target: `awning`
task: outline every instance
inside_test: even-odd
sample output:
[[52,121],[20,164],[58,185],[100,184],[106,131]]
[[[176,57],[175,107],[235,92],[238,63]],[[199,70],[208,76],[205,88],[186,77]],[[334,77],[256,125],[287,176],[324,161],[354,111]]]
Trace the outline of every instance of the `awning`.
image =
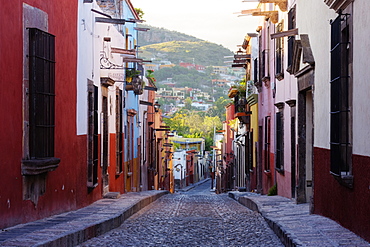
[[150,28],[144,28],[134,27],[134,30],[140,31],[144,31],[145,32],[150,30]]
[[154,91],[157,91],[157,88],[155,87],[146,86],[145,85],[144,90]]
[[111,47],[111,51],[112,53],[116,53],[128,55],[134,55],[134,56],[136,55],[136,51],[133,49],[129,50],[121,48],[113,47]]
[[153,103],[151,102],[140,100],[140,102],[139,103],[143,105],[153,106]]
[[271,37],[271,39],[280,38],[285,37],[298,35],[298,28],[294,29],[292,29],[285,31],[274,33],[270,35]]

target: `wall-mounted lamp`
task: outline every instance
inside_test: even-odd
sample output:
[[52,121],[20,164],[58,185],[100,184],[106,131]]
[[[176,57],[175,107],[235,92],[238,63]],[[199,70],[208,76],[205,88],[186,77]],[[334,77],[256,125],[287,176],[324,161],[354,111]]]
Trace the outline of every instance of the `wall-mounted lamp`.
[[258,37],[258,33],[248,33],[246,34],[250,37]]
[[158,112],[160,107],[160,105],[157,100],[154,105],[153,104],[155,112]]

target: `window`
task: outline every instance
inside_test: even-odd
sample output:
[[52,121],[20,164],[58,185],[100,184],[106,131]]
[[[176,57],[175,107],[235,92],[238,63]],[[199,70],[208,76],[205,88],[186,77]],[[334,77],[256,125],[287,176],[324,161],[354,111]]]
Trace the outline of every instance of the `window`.
[[117,88],[116,93],[116,174],[120,174],[123,170],[122,166],[123,158],[123,143],[122,114],[122,109],[123,111],[122,104],[122,91]]
[[135,151],[134,146],[135,148],[135,129],[134,127],[135,117],[137,113],[134,109],[129,109],[127,112],[127,123],[126,121],[127,131],[126,135],[127,137],[127,148],[125,148],[126,152],[125,157],[127,157],[127,169],[126,169],[128,173],[132,173],[134,169],[134,165]]
[[98,133],[98,87],[93,85],[93,82],[90,80],[88,80],[88,179],[87,183],[88,187],[93,188],[97,186],[98,180]]
[[23,176],[22,187],[23,200],[30,200],[37,206],[39,197],[45,193],[47,189],[47,173],[56,170],[60,164],[60,159],[55,157],[54,148],[55,116],[56,112],[55,99],[55,36],[47,32],[48,21],[48,14],[37,8],[27,4],[23,4],[23,36],[23,103],[23,107],[25,114],[23,114],[23,145],[21,167],[21,172]]
[[254,72],[253,76],[254,84],[259,90],[259,87],[261,87],[261,84],[259,80],[258,67],[258,58],[255,58],[253,61],[253,74]]
[[246,160],[247,165],[247,169],[249,169],[245,172],[249,173],[250,171],[253,172],[253,130],[251,131],[249,131],[246,136],[247,136],[247,143],[246,150],[247,154],[246,156],[247,160]]
[[268,72],[269,68],[268,69],[269,65],[268,63],[269,59],[268,49],[267,49],[263,51],[262,52],[262,69],[261,67],[262,79],[264,81],[269,80],[269,70]]
[[54,139],[55,117],[55,36],[35,28],[29,28],[29,67],[30,69],[29,84],[29,153],[31,159],[45,158],[54,156]]
[[351,19],[349,14],[340,14],[335,20],[331,22],[331,106],[331,110],[330,114],[331,118],[330,131],[331,168],[331,173],[337,177],[345,179],[350,177],[351,173],[352,139],[351,110],[351,76],[350,76],[352,56],[351,51]]
[[259,53],[260,61],[260,65],[259,76],[261,80],[261,81],[265,82],[265,85],[267,85],[266,82],[267,81],[270,79],[269,76],[269,48],[268,50],[269,44],[269,36],[270,30],[268,26],[265,39],[267,43],[265,45],[262,41],[262,38],[259,39],[260,55]]
[[[291,68],[293,61],[293,54],[294,46],[295,36],[289,36],[288,39],[288,52],[287,71],[291,73],[292,73],[292,68]],[[296,19],[295,14],[296,16],[296,10],[294,6],[293,8],[291,8],[288,14],[288,30],[295,29],[296,27]]]
[[[276,79],[281,80],[284,78],[284,67],[283,63],[284,59],[283,48],[283,37],[279,37],[281,38],[276,38],[276,42],[275,59],[275,75]],[[282,32],[283,30],[283,24],[282,22],[278,24],[276,28],[277,29],[276,32]]]
[[282,108],[280,111],[276,113],[276,118],[275,116],[276,122],[276,137],[275,164],[276,169],[279,173],[284,171],[284,130],[283,117],[283,113]]
[[265,119],[265,124],[264,129],[265,127],[264,134],[264,155],[264,171],[266,172],[270,172],[270,124],[271,118],[270,116],[266,116]]

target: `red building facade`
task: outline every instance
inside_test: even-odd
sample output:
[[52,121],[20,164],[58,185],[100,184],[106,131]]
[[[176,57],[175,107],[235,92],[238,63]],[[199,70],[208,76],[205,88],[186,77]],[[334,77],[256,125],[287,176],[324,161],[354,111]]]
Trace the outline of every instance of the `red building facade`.
[[0,113],[4,116],[0,120],[0,155],[5,158],[0,164],[1,174],[0,184],[1,188],[0,197],[0,228],[44,217],[53,214],[77,208],[87,204],[96,198],[92,195],[87,196],[87,191],[78,190],[82,185],[86,187],[86,179],[81,179],[86,173],[85,167],[76,164],[86,164],[86,139],[79,139],[76,134],[76,88],[75,84],[76,80],[77,47],[76,43],[77,31],[76,27],[77,19],[77,1],[69,1],[47,2],[38,0],[22,1],[16,0],[2,3],[0,14],[0,28],[7,37],[0,38],[1,61],[0,72],[1,78],[8,78],[1,82],[3,89],[0,93]]

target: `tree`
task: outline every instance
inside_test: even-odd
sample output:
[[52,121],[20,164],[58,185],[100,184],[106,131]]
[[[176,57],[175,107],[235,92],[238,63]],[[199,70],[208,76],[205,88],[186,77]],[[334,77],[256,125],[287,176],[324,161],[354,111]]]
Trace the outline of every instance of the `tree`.
[[226,99],[223,97],[219,97],[214,103],[213,107],[210,108],[207,113],[208,113],[208,115],[213,117],[218,116],[223,122],[225,119],[225,106],[233,101],[229,100],[231,99]]
[[169,125],[171,130],[176,130],[178,134],[182,136],[183,135],[188,133],[189,131],[188,132],[189,127],[185,125],[185,120],[187,116],[187,114],[185,114],[177,112],[170,118],[164,118],[164,121],[168,127]]
[[192,99],[189,97],[185,99],[184,102],[185,105],[184,108],[190,110],[192,109]]
[[143,18],[144,14],[143,10],[140,8],[135,8],[135,10],[141,20]]
[[213,143],[213,139],[214,129],[218,130],[222,129],[222,122],[218,116],[213,117],[207,116],[202,116],[195,111],[191,111],[183,108],[182,110],[173,114],[171,118],[164,119],[166,125],[170,126],[171,130],[176,130],[178,134],[184,137],[193,138],[204,138],[206,145],[206,150],[211,150],[210,147]]

